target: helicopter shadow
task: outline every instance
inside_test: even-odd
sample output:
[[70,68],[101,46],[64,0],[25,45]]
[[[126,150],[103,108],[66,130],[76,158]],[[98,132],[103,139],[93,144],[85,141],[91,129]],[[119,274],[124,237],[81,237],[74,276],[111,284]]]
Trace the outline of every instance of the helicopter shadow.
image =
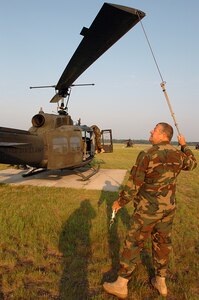
[[6,169],[5,170],[1,170],[0,173],[0,184],[5,184],[16,183],[20,183],[22,180],[23,179],[22,174],[24,174],[24,171],[20,170]]
[[104,203],[106,206],[107,229],[108,237],[108,249],[110,261],[111,261],[110,268],[107,272],[104,273],[101,280],[101,284],[105,282],[106,281],[114,281],[117,277],[117,271],[119,270],[120,264],[120,241],[118,231],[118,223],[119,219],[121,220],[124,226],[128,229],[130,224],[130,221],[131,217],[126,208],[127,207],[124,207],[118,211],[114,222],[112,226],[110,228],[110,223],[112,212],[112,207],[113,203],[117,198],[119,193],[115,192],[110,192],[112,189],[113,191],[115,186],[112,185],[110,181],[107,180],[99,198],[98,203],[98,209]]
[[90,238],[91,220],[96,217],[95,211],[91,205],[89,200],[85,198],[85,200],[81,202],[80,207],[75,210],[70,216],[63,226],[60,236],[59,243],[59,249],[63,254],[63,270],[62,277],[60,282],[59,293],[60,299],[67,300],[88,299],[89,295],[88,270],[88,262],[91,255],[91,243]]
[[27,176],[23,177],[27,172],[27,170],[11,169],[5,169],[7,170],[2,170],[0,173],[0,183],[3,184],[18,184],[31,183],[31,184],[36,180],[43,182],[47,181],[52,183],[60,180],[66,177],[67,176],[73,176],[75,175],[73,171],[74,170],[62,169],[54,170],[50,170],[46,169],[39,172],[26,177]]

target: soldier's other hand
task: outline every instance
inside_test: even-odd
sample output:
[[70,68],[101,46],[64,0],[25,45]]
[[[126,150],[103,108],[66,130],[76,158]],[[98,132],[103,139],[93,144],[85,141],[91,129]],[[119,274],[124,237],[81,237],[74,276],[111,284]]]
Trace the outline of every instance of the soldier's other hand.
[[186,144],[186,143],[185,139],[183,135],[178,135],[178,141],[181,146],[187,145]]
[[118,202],[118,200],[114,201],[114,202],[112,206],[112,210],[114,211],[115,209],[116,213],[117,213],[117,212],[121,207]]

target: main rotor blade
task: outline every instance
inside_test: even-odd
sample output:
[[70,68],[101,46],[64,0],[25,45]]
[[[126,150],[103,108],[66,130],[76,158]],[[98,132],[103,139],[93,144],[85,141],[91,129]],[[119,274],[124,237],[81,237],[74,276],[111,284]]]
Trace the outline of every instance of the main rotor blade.
[[[144,17],[145,13],[132,8],[114,4],[104,3],[101,9],[91,25],[89,29],[84,27],[80,34],[84,36],[78,47],[72,57],[65,69],[58,82],[55,88],[58,92],[59,95],[66,96],[67,90],[78,77],[91,65],[105,52],[117,41]],[[49,102],[56,102],[57,96]]]
[[60,101],[62,98],[63,100],[63,96],[62,96],[57,93],[57,94],[54,95],[50,102],[52,103],[56,103]]

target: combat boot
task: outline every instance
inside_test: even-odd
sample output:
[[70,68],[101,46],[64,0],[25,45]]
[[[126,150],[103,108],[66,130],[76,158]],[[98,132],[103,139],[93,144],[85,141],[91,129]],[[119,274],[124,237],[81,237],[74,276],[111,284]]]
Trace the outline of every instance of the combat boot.
[[108,293],[116,296],[121,299],[126,299],[128,295],[128,290],[127,286],[128,282],[128,279],[124,278],[119,276],[115,282],[109,283],[108,282],[104,282],[103,286],[104,290]]
[[156,288],[158,290],[159,294],[165,297],[167,296],[167,287],[165,281],[165,277],[156,276],[156,277],[151,280],[151,282],[154,288]]

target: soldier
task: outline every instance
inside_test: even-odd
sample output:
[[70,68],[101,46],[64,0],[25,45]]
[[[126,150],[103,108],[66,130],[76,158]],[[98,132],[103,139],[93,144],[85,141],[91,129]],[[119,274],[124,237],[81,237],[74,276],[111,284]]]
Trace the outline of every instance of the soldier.
[[152,279],[152,284],[159,292],[163,296],[167,296],[167,287],[165,281],[169,260],[169,254],[171,250],[171,230],[176,208],[175,198],[176,180],[181,170],[192,170],[198,165],[192,152],[186,144],[185,139],[181,134],[177,137],[182,150],[179,150],[170,144],[173,134],[173,129],[168,123],[159,123],[151,132],[149,140],[152,145],[148,150],[140,152],[137,158],[136,163],[131,170],[129,179],[124,189],[120,192],[119,197],[113,204],[112,209],[117,212],[121,207],[134,199],[134,214],[131,221],[131,227],[127,234],[120,260],[120,267],[116,281],[111,283],[106,282],[102,285],[105,291],[122,299],[126,298],[128,294],[128,289],[127,284],[140,258],[140,253],[148,236],[151,236],[153,261],[155,272],[155,278]]
[[95,138],[95,152],[97,153],[101,153],[105,152],[102,146],[101,141],[101,132],[98,126],[96,125],[92,125],[91,127],[93,130]]
[[126,143],[126,147],[132,147],[133,145],[133,143],[131,139],[128,139]]

